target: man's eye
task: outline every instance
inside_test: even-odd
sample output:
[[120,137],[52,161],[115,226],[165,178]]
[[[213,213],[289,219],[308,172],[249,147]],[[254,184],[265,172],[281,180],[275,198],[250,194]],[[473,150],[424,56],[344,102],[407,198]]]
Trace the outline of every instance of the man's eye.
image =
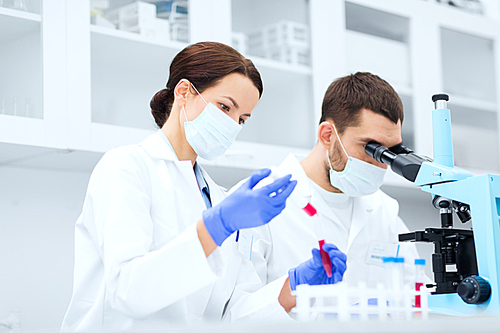
[[220,103],[220,106],[221,110],[226,111],[224,112],[229,112],[230,110],[230,108],[224,104],[222,103]]

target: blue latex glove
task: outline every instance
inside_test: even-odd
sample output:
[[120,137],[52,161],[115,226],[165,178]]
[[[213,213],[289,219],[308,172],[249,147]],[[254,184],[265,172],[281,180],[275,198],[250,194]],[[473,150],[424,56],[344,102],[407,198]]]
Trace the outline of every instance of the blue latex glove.
[[205,226],[215,243],[220,246],[224,240],[237,230],[247,228],[257,227],[268,223],[284,209],[286,200],[296,186],[296,181],[290,181],[291,175],[283,177],[266,186],[257,189],[253,189],[258,182],[270,175],[271,169],[262,169],[253,172],[248,180],[239,188],[217,205],[204,211],[202,216]]
[[338,249],[335,245],[329,243],[325,243],[322,248],[329,254],[332,265],[332,276],[328,277],[323,266],[321,255],[319,249],[312,249],[312,258],[304,262],[295,268],[289,270],[289,281],[292,290],[296,290],[296,286],[300,284],[318,285],[325,284],[334,284],[341,281],[346,268],[346,262],[347,258],[345,254]]

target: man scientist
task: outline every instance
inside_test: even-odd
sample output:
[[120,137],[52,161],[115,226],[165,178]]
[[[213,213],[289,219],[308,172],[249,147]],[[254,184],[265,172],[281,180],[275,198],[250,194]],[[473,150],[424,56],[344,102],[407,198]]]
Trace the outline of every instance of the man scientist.
[[[381,258],[385,256],[399,256],[405,258],[405,283],[414,281],[414,260],[419,257],[414,243],[397,245],[399,233],[410,232],[398,215],[399,207],[397,202],[380,190],[388,165],[376,161],[365,152],[365,145],[373,140],[389,148],[402,143],[401,128],[403,120],[403,105],[398,95],[390,84],[376,75],[364,71],[336,79],[327,89],[322,106],[322,114],[317,134],[317,143],[309,154],[302,160],[290,154],[278,168],[279,172],[290,174],[297,180],[296,190],[304,195],[317,210],[320,218],[320,225],[313,225],[312,219],[289,200],[285,209],[267,225],[247,231],[253,235],[253,247],[251,260],[265,288],[247,297],[257,299],[262,297],[261,293],[273,294],[265,290],[285,275],[293,273],[293,268],[310,257],[312,248],[317,248],[319,238],[336,245],[338,249],[347,254],[347,269],[342,281],[354,286],[363,281],[370,287],[385,283],[385,273]],[[288,311],[295,305],[294,298],[287,305],[281,304]],[[246,314],[251,313],[252,309],[247,309]]]

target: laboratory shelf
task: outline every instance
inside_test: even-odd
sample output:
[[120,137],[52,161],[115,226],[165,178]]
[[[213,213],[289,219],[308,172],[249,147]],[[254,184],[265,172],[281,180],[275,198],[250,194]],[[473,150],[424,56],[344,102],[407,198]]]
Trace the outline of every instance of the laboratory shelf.
[[285,71],[287,72],[299,74],[304,75],[312,75],[312,70],[310,66],[299,65],[291,64],[274,60],[264,58],[250,55],[243,55],[249,58],[259,70],[264,67],[266,68]]
[[0,55],[1,59],[0,66],[0,115],[13,115],[25,117],[42,118],[42,62],[41,39],[41,15],[0,7]]
[[371,2],[368,7],[348,1],[345,5],[346,15],[346,29],[348,30],[370,35],[377,36],[382,38],[400,42],[407,42],[409,34],[409,19],[403,16],[397,15],[373,8],[373,4]]
[[5,143],[16,143],[35,146],[44,146],[48,144],[39,138],[44,138],[45,132],[44,121],[40,119],[12,116],[14,115],[4,115],[0,114],[0,142]]
[[487,100],[472,98],[465,96],[450,94],[450,99],[449,104],[451,105],[458,106],[462,108],[474,109],[479,110],[486,112],[492,112],[497,113],[497,106],[496,102],[492,102]]
[[140,43],[155,45],[170,48],[179,51],[189,44],[186,43],[174,41],[171,41],[167,43],[159,42],[152,39],[149,39],[140,34],[121,30],[104,27],[101,26],[91,25],[90,28],[92,34],[102,35],[114,38],[126,40],[133,41]]
[[186,44],[175,42],[164,44],[149,41],[137,34],[95,26],[91,26],[91,82],[92,122],[134,128],[139,128],[149,130],[154,129],[155,125],[150,112],[149,103],[154,94],[165,87],[168,76],[168,69],[172,59]]
[[76,172],[86,172],[90,173],[102,156],[102,153],[43,147],[37,147],[30,145],[12,144],[0,143],[0,166],[6,166],[26,168],[31,168],[67,171]]
[[0,7],[0,43],[7,41],[18,39],[23,37],[40,31],[41,21],[41,15],[27,12],[21,11]]
[[136,71],[144,70],[149,67],[153,67],[160,71],[168,68],[169,63],[173,57],[188,44],[178,42],[164,43],[149,40],[138,34],[124,31],[91,25],[91,39],[92,61],[98,61],[108,66]]
[[238,136],[238,140],[266,144],[304,148],[312,148],[315,142],[316,134],[316,129],[319,119],[315,119],[311,88],[312,75],[277,69],[273,67],[260,66],[256,62],[256,66],[260,72],[264,83],[264,94],[253,111],[251,117],[245,124]]
[[[403,41],[390,38],[383,37],[384,33],[375,34],[376,30],[370,31],[372,33],[368,33],[352,30],[346,30],[347,69],[349,73],[364,71],[370,72],[378,75],[386,80],[392,85],[401,87],[405,91],[411,91],[411,70],[408,44]],[[402,32],[406,37],[406,32],[402,28]],[[366,55],[367,51],[371,54],[368,58]]]
[[481,37],[477,32],[473,34],[441,27],[440,29],[442,53],[443,87],[446,92],[464,97],[472,98],[489,102],[496,102],[496,77],[495,66],[494,39]]

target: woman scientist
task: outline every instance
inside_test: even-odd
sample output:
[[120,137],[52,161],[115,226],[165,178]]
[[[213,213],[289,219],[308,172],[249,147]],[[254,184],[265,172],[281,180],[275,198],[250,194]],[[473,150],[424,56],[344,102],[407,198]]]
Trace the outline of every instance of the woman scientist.
[[[210,160],[222,155],[231,144],[259,100],[263,90],[260,74],[251,62],[229,46],[213,42],[204,42],[188,46],[176,55],[171,64],[169,78],[165,89],[158,92],[151,101],[152,113],[160,130],[139,144],[114,149],[105,154],[94,170],[91,176],[82,213],[76,223],[75,238],[75,263],[73,296],[63,322],[63,331],[134,330],[161,328],[173,323],[192,323],[212,317],[220,318],[233,289],[242,260],[234,249],[238,230],[263,225],[280,213],[285,206],[285,201],[296,185],[289,175],[258,189],[253,187],[271,172],[266,169],[254,172],[244,186],[226,198],[221,190],[196,162],[198,156]],[[220,247],[228,237],[227,246]]]

